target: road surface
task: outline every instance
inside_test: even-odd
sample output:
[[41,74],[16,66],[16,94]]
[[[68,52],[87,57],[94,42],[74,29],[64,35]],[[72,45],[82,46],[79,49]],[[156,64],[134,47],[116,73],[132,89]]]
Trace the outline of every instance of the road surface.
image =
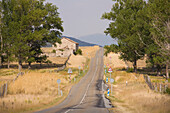
[[106,106],[104,100],[105,100],[103,94],[103,87],[102,83],[104,71],[103,66],[103,48],[100,48],[99,52],[98,50],[95,57],[91,59],[90,67],[88,73],[81,79],[79,83],[73,86],[68,96],[63,102],[56,106],[52,107],[51,108],[36,112],[37,113],[109,113],[109,112],[105,106]]

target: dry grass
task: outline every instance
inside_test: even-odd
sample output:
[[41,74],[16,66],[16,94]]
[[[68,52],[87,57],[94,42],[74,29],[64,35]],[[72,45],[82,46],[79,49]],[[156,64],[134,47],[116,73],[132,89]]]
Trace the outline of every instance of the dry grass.
[[47,59],[51,61],[52,63],[59,64],[64,64],[66,62],[67,58],[68,57],[48,57]]
[[[58,88],[57,79],[60,79],[61,81],[60,88],[63,92],[64,95],[66,95],[70,89],[73,84],[71,83],[69,83],[69,76],[65,71],[58,73],[50,72],[52,73],[46,72],[42,73],[39,71],[33,72],[35,71],[32,71],[20,77],[13,83],[13,82],[9,85],[8,90],[8,95],[4,98],[0,98],[0,110],[2,113],[14,111],[14,112],[18,112],[22,110],[24,110],[28,108],[33,108],[41,106],[45,104],[49,104],[51,102],[56,99],[61,98],[61,96],[58,96]],[[78,70],[74,70],[72,75],[71,78],[72,79],[76,76],[78,75]],[[62,99],[64,98],[63,96]]]
[[98,46],[93,46],[87,47],[89,46],[85,47],[79,47],[82,51],[82,55],[86,57],[91,58],[95,56],[97,49],[98,51],[100,47]]
[[82,63],[83,65],[86,61],[86,58],[84,56],[78,55],[74,56],[76,55],[72,55],[69,60],[67,64],[68,64],[68,67],[75,67],[79,68],[77,67],[82,66]]
[[90,47],[79,47],[82,51],[82,55],[72,55],[69,60],[67,64],[69,64],[66,66],[71,67],[73,67],[78,68],[80,65],[81,69],[83,65],[87,60],[88,59],[89,59],[95,56],[97,50],[99,50],[99,46],[94,46]]
[[[119,59],[120,55],[121,54],[112,53],[110,53],[106,56],[104,56],[105,65],[108,64],[110,64],[108,65],[114,68],[126,68],[127,66],[128,64],[129,67],[133,67],[133,64],[131,62],[127,62],[127,65],[126,64],[124,61]],[[139,68],[146,67],[146,58],[142,59],[144,60],[138,60],[137,63],[137,67]]]
[[[8,94],[5,98],[0,98],[0,113],[14,112],[19,113],[17,112],[29,111],[33,111],[38,108],[47,107],[48,107],[50,103],[52,105],[60,103],[67,95],[71,87],[81,79],[81,77],[85,75],[86,74],[81,72],[81,76],[78,76],[79,71],[78,70],[78,65],[80,65],[84,63],[89,66],[89,61],[87,57],[83,55],[84,56],[74,56],[74,54],[70,60],[69,59],[70,64],[69,67],[72,67],[73,72],[71,76],[71,82],[69,82],[68,68],[67,68],[62,71],[56,73],[56,72],[53,71],[57,69],[52,67],[48,68],[40,69],[35,69],[31,70],[23,69],[23,71],[27,74],[23,74],[25,75],[19,77],[15,82],[10,83],[8,90]],[[58,88],[57,79],[61,80],[60,88],[63,92],[63,96],[62,97],[58,95]],[[91,55],[91,56],[96,53],[96,47],[87,47],[83,49],[86,51],[93,51]],[[54,62],[60,62],[60,61],[55,61],[59,59],[57,58],[50,59]],[[61,60],[61,62],[66,59],[59,57]],[[74,82],[73,78],[76,78],[76,81]],[[10,78],[12,76],[5,76]],[[18,69],[13,69],[16,70]]]
[[44,53],[52,53],[53,49],[52,47],[45,47],[41,48]]
[[[114,78],[116,82],[113,85],[113,94],[108,98],[111,100],[114,107],[115,108],[110,109],[112,112],[112,109],[114,113],[125,113],[123,112],[130,113],[169,113],[170,111],[170,97],[169,95],[156,93],[154,91],[150,90],[146,83],[145,82],[142,74],[138,75],[131,73],[129,73],[122,71],[115,70],[112,74],[112,78]],[[128,81],[128,85],[126,87],[126,81]],[[109,77],[109,74],[107,74],[107,77]],[[110,87],[110,84],[109,85]]]
[[16,76],[18,72],[18,70],[14,69],[0,69],[0,86],[9,81],[13,80]]
[[[109,63],[109,67],[110,66],[115,69],[114,70],[112,74],[112,78],[114,78],[115,82],[113,85],[113,94],[109,97],[108,97],[111,101],[114,107],[114,108],[109,109],[115,113],[169,113],[170,111],[170,97],[169,95],[157,93],[149,89],[148,85],[146,84],[142,74],[128,73],[125,71],[120,71],[119,68],[123,68],[126,67],[126,64],[121,60],[117,58],[121,55],[110,53],[107,58],[106,56],[104,59],[105,64]],[[145,67],[146,65],[145,60],[143,60],[138,61],[138,67]],[[161,78],[163,77],[156,78],[158,77],[151,77],[151,80],[155,80],[159,79],[160,81],[164,81],[166,80]],[[106,77],[110,77],[109,73],[108,72],[104,78],[106,81]],[[111,61],[110,63],[110,56],[112,56]],[[126,80],[128,83],[127,87],[126,85]],[[132,64],[128,64],[131,66],[132,66]],[[110,83],[107,84],[110,86]]]

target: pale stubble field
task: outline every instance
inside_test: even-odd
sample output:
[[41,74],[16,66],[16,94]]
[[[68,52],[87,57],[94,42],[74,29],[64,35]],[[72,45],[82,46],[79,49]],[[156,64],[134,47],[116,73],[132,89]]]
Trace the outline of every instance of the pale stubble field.
[[[82,76],[78,76],[79,71],[78,68],[80,66],[82,71],[82,66],[84,65],[86,70],[88,69],[87,65],[89,65],[90,58],[94,56],[96,52],[100,48],[97,46],[93,46],[95,47],[81,47],[83,54],[82,56],[78,55],[77,56],[73,55],[70,58],[67,64],[67,68],[62,71],[57,72],[53,71],[57,69],[58,68],[50,68],[40,69],[26,70],[28,69],[22,70],[26,73],[24,75],[19,77],[15,82],[11,82],[8,87],[8,95],[2,98],[0,98],[0,113],[15,112],[13,113],[24,112],[29,112],[55,105],[59,103],[65,99],[69,92],[72,86],[80,80]],[[16,77],[17,73],[12,75],[0,76],[0,80],[9,78],[11,80]],[[61,91],[59,96],[58,92],[58,88],[57,79],[61,79],[60,89],[62,90],[63,96],[61,96]],[[64,59],[64,58],[59,59],[59,57],[57,58],[48,58],[52,61],[56,63],[59,62],[61,63]],[[73,74],[72,72],[71,77],[72,81],[70,83],[69,79],[68,68],[72,68]],[[0,69],[1,73],[4,70],[8,70],[6,69]],[[75,83],[74,81],[74,76],[76,79]],[[16,69],[12,69],[16,71],[18,70]],[[82,75],[84,75],[83,72]]]
[[[114,107],[108,110],[115,112],[113,113],[170,113],[170,95],[166,94],[161,94],[152,90],[150,90],[143,77],[143,74],[128,73],[124,70],[120,70],[123,68],[125,68],[127,67],[126,63],[122,60],[119,59],[120,54],[111,53],[106,57],[104,57],[104,59],[105,65],[109,64],[108,68],[109,67],[110,67],[113,69],[112,76],[113,79],[114,77],[115,83],[113,83],[113,94],[108,97],[111,101],[113,106]],[[138,66],[141,68],[146,66],[145,60],[142,60],[138,61]],[[108,72],[107,74],[104,78],[106,81],[106,77],[110,78],[110,74]],[[127,64],[131,67],[133,65],[130,63]],[[161,79],[165,81],[165,78],[161,77]],[[111,86],[110,83],[106,83],[110,86],[109,87]],[[128,84],[126,85],[126,80]],[[110,57],[111,55],[111,59]]]

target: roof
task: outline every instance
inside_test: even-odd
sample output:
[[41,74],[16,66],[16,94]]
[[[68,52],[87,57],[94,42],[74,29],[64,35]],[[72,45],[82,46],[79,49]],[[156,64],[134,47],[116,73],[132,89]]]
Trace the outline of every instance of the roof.
[[80,44],[68,38],[64,37],[63,36],[62,40],[63,38],[66,39],[71,42],[76,44]]

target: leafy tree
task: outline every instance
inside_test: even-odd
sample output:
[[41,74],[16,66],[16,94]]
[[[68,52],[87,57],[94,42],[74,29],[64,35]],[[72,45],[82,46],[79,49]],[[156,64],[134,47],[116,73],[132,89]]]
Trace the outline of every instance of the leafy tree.
[[121,51],[119,51],[119,46],[114,44],[109,45],[111,46],[105,45],[107,46],[104,46],[105,51],[104,54],[105,55],[107,56],[108,53],[113,52],[117,53]]
[[2,50],[3,46],[2,39],[2,2],[0,0],[0,69],[2,65]]
[[149,0],[148,5],[148,11],[147,16],[152,19],[151,20],[150,22],[151,28],[150,30],[152,38],[153,39],[155,44],[157,44],[159,49],[159,53],[161,57],[162,62],[161,63],[165,65],[166,65],[166,72],[167,80],[169,77],[168,67],[170,60],[170,28],[170,8],[170,4],[169,0]]
[[44,0],[12,0],[8,1],[6,0],[2,0],[3,11],[2,12],[4,16],[2,18],[4,26],[3,29],[4,41],[6,41],[2,44],[7,47],[5,51],[8,57],[9,56],[14,56],[11,54],[14,54],[18,61],[19,65],[19,70],[21,70],[22,66],[22,62],[28,62],[31,67],[31,62],[44,62],[45,59],[46,61],[46,56],[41,56],[42,52],[41,50],[41,46],[44,46],[48,42],[53,44],[57,42],[61,43],[60,39],[57,37],[60,37],[61,33],[62,32],[63,32],[62,22],[58,12],[57,11],[58,8],[50,3],[48,3],[44,4]]
[[141,36],[143,38],[144,35],[140,35],[141,33],[145,33],[145,35],[149,35],[145,32],[144,26],[145,20],[144,22],[143,16],[142,18],[143,13],[141,13],[146,5],[145,1],[141,0],[113,0],[117,3],[114,4],[112,9],[110,13],[107,13],[103,14],[102,18],[105,19],[111,20],[111,23],[109,24],[109,28],[106,29],[105,33],[110,35],[113,38],[118,39],[119,46],[118,49],[121,53],[121,58],[127,61],[133,62],[134,71],[136,72],[137,70],[137,60],[143,57],[145,54],[144,50],[145,46],[140,40]]

